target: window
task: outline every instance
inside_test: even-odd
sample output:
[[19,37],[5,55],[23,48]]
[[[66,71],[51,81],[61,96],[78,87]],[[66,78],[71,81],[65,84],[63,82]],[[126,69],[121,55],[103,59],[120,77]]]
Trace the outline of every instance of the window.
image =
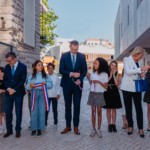
[[24,43],[28,44],[29,45],[34,47],[35,45],[35,0],[24,0]]
[[137,0],[137,8],[138,8],[142,1],[143,0]]

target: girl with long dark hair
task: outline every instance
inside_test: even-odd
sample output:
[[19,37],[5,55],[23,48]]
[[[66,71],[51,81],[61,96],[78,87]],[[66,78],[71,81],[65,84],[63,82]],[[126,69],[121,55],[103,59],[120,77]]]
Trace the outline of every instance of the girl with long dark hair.
[[45,113],[46,109],[48,112],[48,107],[49,107],[47,102],[48,97],[47,96],[47,89],[51,89],[53,85],[52,86],[52,82],[50,76],[46,74],[44,69],[43,64],[40,60],[36,60],[33,67],[33,71],[32,75],[30,75],[28,79],[27,85],[26,89],[31,91],[31,129],[32,131],[31,136],[35,136],[37,130],[37,136],[41,136],[41,130],[44,130],[45,128]]
[[[101,129],[100,131],[101,126],[102,116],[102,108],[105,104],[104,96],[103,94],[105,90],[106,92],[108,79],[109,73],[109,68],[106,60],[102,58],[97,58],[94,63],[93,67],[93,71],[91,75],[88,74],[87,77],[91,85],[91,88],[87,104],[91,106],[92,115],[92,126],[93,128],[90,135],[92,137],[97,133],[98,137],[101,138],[102,136]],[[98,124],[97,131],[96,130],[96,112],[97,114]]]
[[117,132],[116,125],[116,109],[122,108],[122,106],[119,92],[118,88],[119,84],[118,71],[118,65],[116,61],[112,61],[109,66],[110,74],[109,78],[107,91],[104,93],[104,97],[105,97],[106,104],[104,108],[106,108],[107,109],[106,114],[107,114],[108,126],[108,132]]

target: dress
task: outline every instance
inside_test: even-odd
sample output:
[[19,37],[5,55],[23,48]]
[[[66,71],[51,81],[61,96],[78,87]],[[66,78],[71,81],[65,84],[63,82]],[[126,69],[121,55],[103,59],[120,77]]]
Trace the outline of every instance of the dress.
[[148,82],[149,88],[149,90],[145,92],[144,98],[144,102],[147,102],[145,103],[150,104],[150,69],[146,74],[146,78]]
[[105,104],[104,108],[109,109],[117,109],[122,108],[121,100],[118,88],[115,84],[114,78],[113,77],[109,80],[108,84],[109,84],[108,88],[106,92],[104,92],[104,97],[106,102],[106,106]]
[[[1,93],[0,96],[0,113],[4,113],[5,111],[5,93]],[[4,83],[1,79],[0,82],[0,89],[4,90],[5,88],[4,87]]]

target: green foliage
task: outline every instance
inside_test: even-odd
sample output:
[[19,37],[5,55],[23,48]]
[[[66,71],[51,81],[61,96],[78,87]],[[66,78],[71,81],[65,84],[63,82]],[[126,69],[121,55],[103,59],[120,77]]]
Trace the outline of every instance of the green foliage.
[[58,19],[58,17],[52,9],[49,9],[48,4],[48,0],[43,0],[43,2],[48,9],[48,12],[44,13],[41,13],[40,16],[40,27],[41,43],[44,45],[48,44],[53,45],[54,43],[54,38],[57,37],[57,36],[58,35],[53,32],[56,27],[57,27],[54,22]]

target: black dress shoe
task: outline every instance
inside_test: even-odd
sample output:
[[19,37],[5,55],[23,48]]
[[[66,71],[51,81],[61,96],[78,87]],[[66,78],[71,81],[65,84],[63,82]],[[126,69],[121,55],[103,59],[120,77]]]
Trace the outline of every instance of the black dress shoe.
[[144,132],[144,130],[141,134],[140,131],[139,129],[139,131],[140,137],[143,138],[145,137]]
[[127,133],[128,135],[132,135],[133,133],[133,127],[131,131],[128,130]]
[[108,132],[112,132],[112,125],[110,123],[108,126]]
[[31,136],[35,136],[36,134],[36,130],[35,130],[31,132]]
[[6,138],[13,134],[13,131],[11,131],[7,132],[6,134],[4,134],[3,138]]
[[21,133],[20,132],[16,132],[16,138],[20,138],[21,137]]
[[37,130],[37,135],[39,138],[42,134],[41,130]]
[[112,130],[113,132],[117,132],[116,125],[113,125],[112,123]]

